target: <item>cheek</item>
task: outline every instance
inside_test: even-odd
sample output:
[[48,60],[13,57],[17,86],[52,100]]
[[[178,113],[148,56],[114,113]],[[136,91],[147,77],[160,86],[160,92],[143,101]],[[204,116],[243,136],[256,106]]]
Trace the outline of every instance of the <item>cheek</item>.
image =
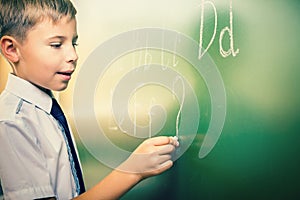
[[50,81],[53,76],[55,70],[52,66],[51,59],[48,59],[40,57],[32,57],[31,60],[32,58],[31,62],[27,63],[30,65],[29,68],[30,70],[26,73],[30,76],[36,81],[40,84]]
[[36,70],[40,71],[41,73],[47,71],[48,71],[48,73],[52,71],[55,71],[59,65],[58,61],[57,60],[57,55],[53,55],[41,52],[37,54],[36,54],[33,59],[34,59],[34,63]]

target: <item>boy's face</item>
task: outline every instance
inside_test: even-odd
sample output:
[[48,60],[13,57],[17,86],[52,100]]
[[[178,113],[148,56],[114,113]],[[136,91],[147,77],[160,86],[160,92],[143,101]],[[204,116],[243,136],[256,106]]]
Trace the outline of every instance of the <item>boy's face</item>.
[[78,57],[75,48],[77,40],[77,36],[76,19],[69,20],[69,18],[66,17],[54,24],[51,20],[44,20],[28,31],[26,39],[20,44],[18,44],[19,56],[20,54],[19,61],[16,65],[15,70],[16,75],[34,84],[47,89],[58,91],[64,90],[67,86],[72,74],[75,69]]

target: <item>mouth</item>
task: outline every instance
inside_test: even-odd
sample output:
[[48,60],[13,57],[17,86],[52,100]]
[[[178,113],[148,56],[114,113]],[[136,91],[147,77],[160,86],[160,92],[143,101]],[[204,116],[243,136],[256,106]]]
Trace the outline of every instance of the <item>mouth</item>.
[[61,72],[57,72],[57,74],[61,76],[63,79],[64,80],[70,80],[71,78],[71,74],[72,76],[73,71],[63,71]]

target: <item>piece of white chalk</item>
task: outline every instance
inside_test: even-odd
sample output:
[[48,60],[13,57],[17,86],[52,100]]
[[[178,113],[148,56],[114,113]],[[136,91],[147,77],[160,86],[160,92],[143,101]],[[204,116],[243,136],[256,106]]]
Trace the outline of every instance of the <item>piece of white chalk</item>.
[[178,148],[179,144],[178,137],[177,136],[173,136],[172,139],[176,141],[175,147],[176,145]]

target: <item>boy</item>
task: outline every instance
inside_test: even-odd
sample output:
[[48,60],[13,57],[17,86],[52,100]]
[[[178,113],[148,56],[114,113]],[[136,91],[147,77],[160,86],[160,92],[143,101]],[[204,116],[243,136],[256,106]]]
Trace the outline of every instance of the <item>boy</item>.
[[91,189],[85,191],[81,176],[81,169],[76,168],[77,155],[72,153],[73,140],[68,140],[69,129],[53,114],[55,102],[51,91],[61,91],[66,89],[71,76],[75,69],[78,58],[75,49],[77,43],[76,16],[76,10],[69,0],[0,0],[0,38],[1,52],[11,66],[13,73],[9,75],[7,85],[0,97],[0,175],[5,199],[64,199],[117,199],[139,182],[147,177],[159,174],[168,169],[172,166],[171,154],[178,145],[177,139],[163,136],[149,139],[143,142],[119,168],[114,170],[106,177]]

